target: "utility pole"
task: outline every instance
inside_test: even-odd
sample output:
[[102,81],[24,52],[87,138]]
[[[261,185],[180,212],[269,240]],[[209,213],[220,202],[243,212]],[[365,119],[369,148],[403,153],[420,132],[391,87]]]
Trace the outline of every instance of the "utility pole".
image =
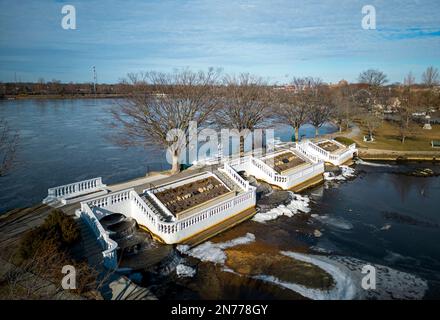
[[96,69],[94,65],[93,67],[93,90],[95,95],[96,95],[96,91],[97,79]]

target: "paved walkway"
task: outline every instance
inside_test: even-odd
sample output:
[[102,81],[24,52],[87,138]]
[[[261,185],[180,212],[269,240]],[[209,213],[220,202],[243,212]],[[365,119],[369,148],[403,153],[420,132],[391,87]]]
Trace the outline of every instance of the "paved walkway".
[[153,182],[170,177],[170,175],[167,175],[162,173],[158,173],[153,175],[144,177],[112,185],[108,185],[107,188],[110,192],[114,192],[130,188],[144,186],[151,184]]

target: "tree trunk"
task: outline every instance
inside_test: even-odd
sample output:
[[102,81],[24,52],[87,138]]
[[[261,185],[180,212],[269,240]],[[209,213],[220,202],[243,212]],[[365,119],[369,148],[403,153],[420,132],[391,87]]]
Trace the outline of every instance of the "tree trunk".
[[244,155],[244,146],[245,140],[244,136],[240,135],[240,157],[243,157]]
[[319,135],[319,127],[315,127],[315,137],[318,137]]
[[177,151],[174,151],[172,158],[172,165],[171,174],[175,174],[180,172],[180,170],[179,155]]
[[299,142],[299,127],[295,127],[294,131],[295,141],[295,142]]

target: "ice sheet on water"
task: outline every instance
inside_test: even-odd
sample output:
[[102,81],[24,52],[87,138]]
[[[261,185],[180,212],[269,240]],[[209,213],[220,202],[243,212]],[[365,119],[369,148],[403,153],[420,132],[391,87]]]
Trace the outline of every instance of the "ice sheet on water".
[[307,196],[303,196],[296,194],[292,192],[291,195],[292,199],[290,203],[286,205],[280,205],[277,207],[265,212],[260,212],[256,214],[253,218],[253,220],[262,223],[272,220],[276,219],[281,216],[291,217],[299,212],[307,213],[310,212],[309,204],[310,200]]
[[[302,295],[311,299],[341,300],[352,299],[422,299],[428,287],[426,281],[414,275],[403,272],[381,265],[373,264],[354,258],[334,255],[328,256],[302,254],[289,251],[281,251],[281,254],[290,257],[294,259],[313,264],[322,269],[332,276],[335,285],[328,290],[313,289],[293,283],[285,282],[275,277],[268,275],[260,275],[256,277],[261,280],[270,282],[299,293]],[[365,265],[370,265],[374,267],[376,271],[376,290],[365,290],[361,288],[362,279],[365,274],[361,272]]]
[[191,249],[185,245],[178,245],[177,248],[180,252],[196,258],[202,261],[207,261],[212,262],[218,264],[224,264],[227,258],[224,249],[243,244],[251,243],[251,242],[255,241],[255,235],[251,233],[248,233],[244,236],[233,239],[229,241],[218,243],[214,243],[210,241],[205,242]]

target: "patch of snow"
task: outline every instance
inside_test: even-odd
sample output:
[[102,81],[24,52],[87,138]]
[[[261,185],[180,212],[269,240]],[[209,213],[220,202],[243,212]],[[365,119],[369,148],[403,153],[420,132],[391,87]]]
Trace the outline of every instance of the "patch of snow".
[[187,277],[192,277],[196,274],[196,270],[193,268],[189,266],[187,266],[183,264],[180,264],[176,266],[176,272],[177,276],[182,278]]
[[226,260],[226,255],[223,250],[238,245],[250,243],[255,241],[255,235],[251,233],[247,233],[245,236],[236,238],[229,241],[224,242],[220,243],[214,243],[210,241],[205,242],[191,249],[185,245],[178,245],[177,248],[180,252],[196,258],[202,261],[208,261],[217,264],[224,264]]
[[253,218],[253,220],[262,223],[272,220],[276,219],[281,216],[291,217],[299,212],[303,212],[306,213],[310,212],[309,204],[310,200],[307,196],[302,196],[298,194],[291,192],[292,200],[289,204],[285,205],[280,205],[277,207],[265,212],[260,212],[256,214]]
[[355,176],[354,175],[355,170],[348,166],[342,165],[340,166],[341,172],[341,174],[335,176],[333,172],[324,172],[324,179],[327,181],[343,181],[348,179],[346,178],[350,178]]

